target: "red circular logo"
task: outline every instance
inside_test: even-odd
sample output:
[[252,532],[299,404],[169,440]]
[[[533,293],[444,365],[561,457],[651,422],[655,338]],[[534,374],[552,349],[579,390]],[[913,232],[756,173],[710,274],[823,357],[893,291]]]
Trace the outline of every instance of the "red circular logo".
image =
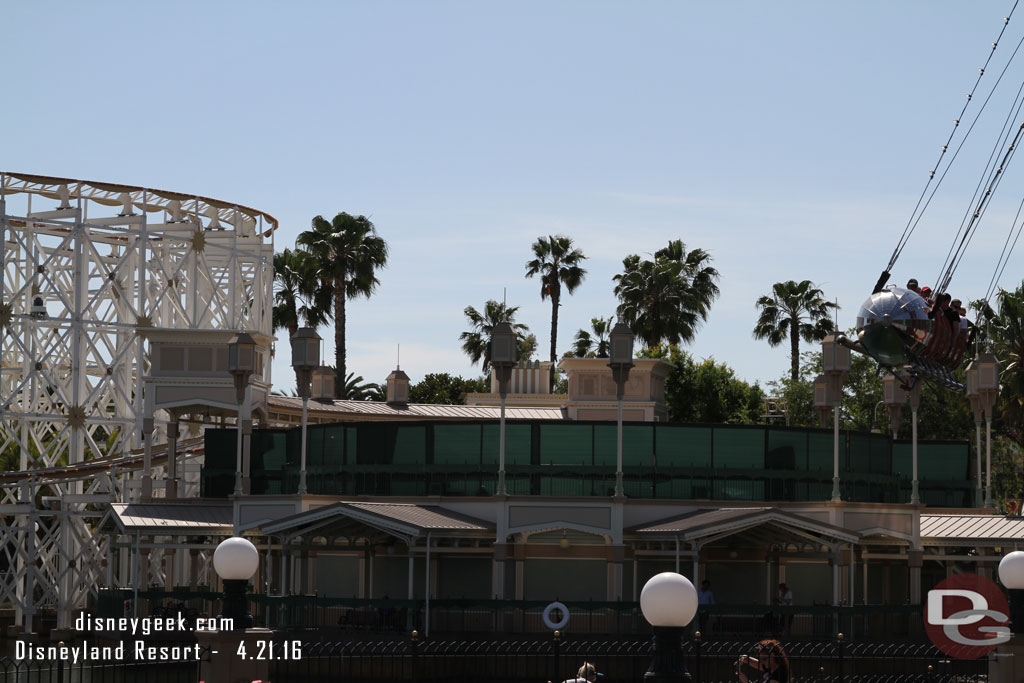
[[986,656],[1001,643],[1007,642],[1010,638],[1008,603],[1003,591],[992,581],[975,574],[959,574],[943,580],[928,592],[924,613],[926,631],[931,641],[943,652],[952,657],[966,659],[975,659]]

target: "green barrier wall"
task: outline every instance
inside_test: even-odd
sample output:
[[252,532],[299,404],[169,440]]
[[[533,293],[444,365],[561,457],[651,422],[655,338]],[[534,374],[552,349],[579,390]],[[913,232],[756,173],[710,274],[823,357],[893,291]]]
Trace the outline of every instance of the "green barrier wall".
[[[833,466],[833,434],[828,430],[756,426],[636,423],[623,426],[623,465],[626,495],[639,498],[756,501],[816,501],[830,498]],[[499,428],[495,421],[461,423],[405,422],[345,423],[309,426],[307,452],[308,488],[311,493],[342,495],[492,495],[496,482]],[[515,495],[608,496],[613,491],[616,465],[616,427],[605,422],[550,423],[517,421],[506,425],[506,464],[508,492]],[[843,499],[852,501],[909,502],[912,445],[877,433],[841,432],[840,457]],[[970,507],[969,448],[966,442],[919,442],[919,475],[922,498],[928,505]],[[257,494],[291,493],[297,490],[301,439],[300,429],[254,430],[252,440],[252,493]],[[236,437],[234,429],[211,429],[206,431],[206,460],[202,478],[203,496],[224,498],[233,491]]]

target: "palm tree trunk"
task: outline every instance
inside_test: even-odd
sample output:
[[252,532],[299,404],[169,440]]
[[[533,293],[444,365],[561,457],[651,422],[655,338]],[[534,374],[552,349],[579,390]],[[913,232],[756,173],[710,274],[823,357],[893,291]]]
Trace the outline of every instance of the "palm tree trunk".
[[557,335],[558,319],[558,313],[560,293],[557,288],[552,288],[551,296],[552,306],[551,334],[550,347],[550,361],[554,364],[556,360]]
[[335,283],[334,300],[335,335],[335,366],[336,370],[335,383],[335,398],[339,399],[344,397],[346,377],[346,363],[345,330],[346,326],[345,285],[345,278],[338,278]]
[[791,379],[794,383],[798,380],[799,370],[799,320],[795,316],[790,319],[791,364]]

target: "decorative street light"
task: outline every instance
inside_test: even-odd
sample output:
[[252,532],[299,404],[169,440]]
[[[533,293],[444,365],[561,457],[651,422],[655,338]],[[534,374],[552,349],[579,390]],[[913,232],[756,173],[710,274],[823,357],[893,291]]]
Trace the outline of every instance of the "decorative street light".
[[829,334],[822,340],[822,350],[823,372],[828,381],[829,401],[833,409],[834,449],[834,474],[833,478],[832,503],[841,501],[839,481],[839,412],[842,399],[842,384],[851,367],[850,350],[846,347],[838,343],[836,334]]
[[1004,587],[1008,589],[1009,597],[1010,623],[1011,631],[1016,634],[1024,634],[1024,551],[1014,551],[1005,555],[1001,560],[998,566],[998,576]]
[[692,620],[698,608],[698,599],[696,589],[686,577],[674,572],[665,572],[656,575],[647,582],[641,592],[640,601],[641,610],[646,620],[652,625],[654,634],[654,656],[650,667],[644,676],[644,683],[674,683],[691,680],[691,675],[686,671],[681,648],[681,639],[684,629]]
[[311,397],[315,400],[322,403],[332,403],[334,396],[335,372],[333,368],[321,365],[314,370],[312,374],[312,388]]
[[490,362],[499,384],[500,408],[499,451],[499,468],[496,495],[506,495],[507,491],[505,479],[505,417],[506,399],[512,372],[517,363],[518,357],[518,344],[515,332],[511,324],[507,321],[502,321],[493,327],[490,345]]
[[[249,378],[256,370],[256,343],[252,336],[244,332],[239,332],[228,341],[228,371],[233,376],[238,406],[237,422],[238,431],[235,484],[234,493],[239,496],[243,492],[243,412]],[[244,421],[252,423],[250,419]]]
[[249,540],[239,537],[231,537],[219,544],[214,553],[213,559],[214,569],[224,582],[222,616],[233,620],[234,630],[242,630],[253,626],[253,618],[249,612],[246,595],[249,580],[256,573],[259,563],[258,551]]
[[319,352],[321,339],[314,328],[308,327],[298,328],[291,339],[292,365],[296,373],[297,391],[302,401],[300,467],[298,490],[299,495],[307,493],[307,473],[306,469],[307,441],[308,403],[310,397],[313,372],[320,364]]
[[608,365],[611,369],[616,387],[617,409],[617,459],[616,480],[614,492],[615,497],[624,496],[623,473],[622,421],[624,389],[630,371],[633,366],[633,353],[634,335],[629,326],[620,320],[614,327],[609,335],[610,343],[610,356]]
[[986,429],[986,457],[985,498],[984,503],[985,507],[992,507],[991,484],[991,433],[992,415],[998,395],[999,383],[999,376],[998,361],[990,350],[986,350],[971,362],[969,368],[974,370],[974,389],[978,397],[978,402],[985,415]]
[[889,415],[889,426],[894,439],[897,437],[902,408],[907,400],[907,393],[900,379],[893,375],[887,374],[883,379],[883,401],[887,408]]
[[911,504],[920,504],[918,472],[918,411],[920,404],[922,386],[921,381],[916,379],[912,388],[907,394],[909,404],[911,408],[912,420],[911,419],[912,431],[912,479]]

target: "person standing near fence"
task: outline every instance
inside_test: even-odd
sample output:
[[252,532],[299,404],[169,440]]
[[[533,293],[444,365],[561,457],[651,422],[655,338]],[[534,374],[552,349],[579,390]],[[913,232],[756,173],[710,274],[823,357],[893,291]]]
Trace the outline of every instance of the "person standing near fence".
[[585,662],[579,669],[575,678],[567,679],[562,683],[594,683],[597,681],[597,677],[603,675],[597,672],[596,667],[591,663]]
[[[780,606],[787,607],[792,607],[794,601],[792,590],[784,582],[779,584],[777,601]],[[793,613],[786,613],[781,616],[780,625],[786,635],[790,635],[793,619]]]
[[714,595],[711,589],[710,580],[706,579],[701,583],[701,587],[698,593],[698,619],[699,629],[706,634],[710,615],[708,607],[716,604]]
[[[736,673],[740,683],[789,683],[790,674],[788,658],[778,642],[772,639],[766,639],[759,642],[755,647],[758,656],[742,655],[734,662]],[[744,666],[754,670],[750,675],[744,670]]]

